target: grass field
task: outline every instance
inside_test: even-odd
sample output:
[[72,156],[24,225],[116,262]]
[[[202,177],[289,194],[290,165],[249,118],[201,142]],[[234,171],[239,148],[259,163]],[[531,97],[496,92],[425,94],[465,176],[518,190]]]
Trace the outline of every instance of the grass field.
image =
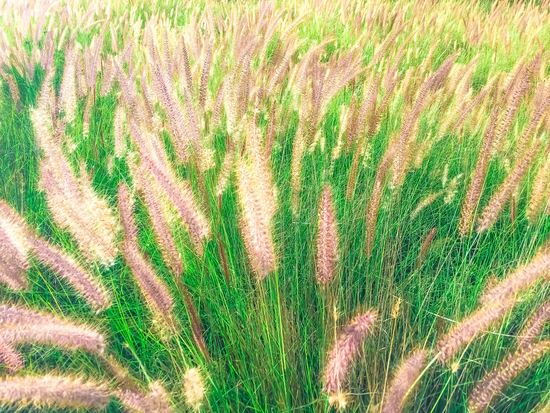
[[550,411],[550,340],[546,323],[550,316],[550,68],[550,4],[444,1],[394,2],[384,0],[243,2],[131,2],[7,0],[0,8],[0,411],[277,412],[507,412]]

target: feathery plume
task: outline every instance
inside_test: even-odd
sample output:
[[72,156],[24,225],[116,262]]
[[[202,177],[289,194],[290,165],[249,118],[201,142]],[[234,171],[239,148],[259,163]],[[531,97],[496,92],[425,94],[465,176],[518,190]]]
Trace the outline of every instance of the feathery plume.
[[184,380],[184,392],[187,405],[192,409],[198,411],[202,404],[205,394],[206,390],[200,372],[197,368],[189,368],[185,373],[183,378]]
[[372,331],[377,315],[375,311],[368,311],[357,316],[347,325],[341,331],[333,346],[328,354],[324,375],[324,383],[323,390],[330,394],[337,394],[342,392],[342,387],[349,372],[349,368],[353,362],[357,354],[363,346],[364,340]]
[[411,353],[401,364],[395,375],[384,401],[382,409],[382,413],[398,413],[402,411],[405,405],[407,398],[413,390],[413,386],[425,365],[428,354],[427,350],[418,350]]
[[[452,131],[456,133],[456,132],[460,131],[462,126],[468,115],[485,97],[488,94],[490,85],[487,85],[473,98],[469,104],[464,103],[461,111],[457,119],[452,128]],[[444,133],[446,132],[448,128],[442,128],[441,132]],[[462,135],[458,138],[461,139]],[[496,118],[495,121],[496,124]]]
[[526,66],[525,63],[525,57],[522,56],[516,64],[514,70],[513,74],[509,75],[503,88],[503,92],[506,91],[502,98],[503,103],[509,103],[513,95],[515,90],[518,86],[521,81],[522,75],[524,74]]
[[116,226],[114,219],[106,202],[96,197],[90,187],[86,198],[81,193],[85,185],[79,186],[77,182],[69,169],[68,163],[64,160],[56,159],[57,164],[62,170],[62,180],[58,181],[47,160],[42,161],[40,166],[41,178],[46,194],[46,199],[50,208],[55,221],[63,228],[68,229],[74,236],[82,250],[88,258],[100,258],[105,263],[112,263],[116,254],[116,249],[114,245],[115,230]]
[[[145,69],[141,73],[140,81],[140,85],[142,93],[143,106],[146,112],[145,125],[151,130],[155,130],[152,122],[155,116],[155,111],[154,107],[155,103],[155,99],[152,95],[149,89],[147,82],[147,75]],[[177,145],[180,142],[176,142]]]
[[507,96],[504,101],[504,103],[508,103],[506,110],[503,115],[502,119],[498,125],[495,132],[495,141],[497,144],[497,149],[500,141],[508,132],[512,123],[515,114],[520,106],[521,100],[528,89],[533,68],[536,61],[540,56],[540,53],[532,63],[528,65],[525,69],[518,71],[518,78],[517,82],[512,83],[507,92]]
[[218,248],[220,260],[222,265],[223,272],[228,286],[230,285],[231,274],[229,269],[226,251],[225,250],[224,244],[221,238],[220,234],[218,234],[217,239]]
[[137,98],[135,88],[134,79],[129,76],[127,77],[120,66],[119,62],[115,60],[114,63],[115,74],[120,86],[122,96],[129,110],[127,114],[139,124],[145,123],[145,117],[142,106]]
[[115,238],[118,228],[116,220],[106,201],[98,196],[93,190],[85,172],[81,173],[80,180],[76,179],[67,160],[64,155],[59,144],[61,139],[54,135],[55,127],[54,117],[55,107],[55,96],[52,86],[52,70],[45,79],[39,99],[38,107],[34,109],[31,115],[38,143],[45,153],[45,157],[40,162],[41,182],[45,192],[48,206],[52,213],[55,222],[61,227],[70,231],[88,258],[98,258],[105,263],[112,263],[117,253],[115,246]]
[[[368,135],[373,137],[380,123],[383,114],[386,109],[398,83],[398,67],[404,55],[404,52],[400,52],[396,57],[392,66],[386,74],[383,81],[383,87],[385,91],[384,96],[376,109],[375,113],[371,118]],[[402,45],[403,45],[407,42],[405,41]]]
[[390,32],[385,38],[382,43],[378,45],[375,51],[374,55],[370,64],[373,65],[381,61],[386,53],[391,44],[395,41],[401,32],[405,29],[405,25],[400,25]]
[[275,270],[276,262],[274,248],[271,233],[271,218],[265,209],[263,204],[266,200],[261,199],[261,193],[254,179],[255,173],[251,166],[242,159],[239,159],[237,163],[237,173],[238,193],[242,209],[241,222],[241,229],[251,265],[259,281],[264,279],[269,273]]
[[24,264],[27,262],[26,256],[31,247],[29,239],[33,236],[33,233],[23,218],[10,206],[5,202],[0,199],[0,228],[4,231],[1,245],[10,244],[13,249],[13,254],[9,259],[16,261],[21,267],[28,267]]
[[373,83],[367,92],[359,111],[357,122],[357,131],[360,135],[358,142],[355,149],[350,172],[346,194],[347,199],[351,199],[355,189],[355,187],[360,158],[367,140],[369,138],[368,131],[364,132],[366,127],[372,123],[371,118],[375,115],[376,107],[376,103],[380,81],[379,75],[377,75]]
[[335,275],[338,256],[338,234],[336,218],[333,205],[332,194],[330,186],[326,185],[323,190],[319,206],[318,230],[317,241],[317,282],[323,286],[330,282]]
[[365,250],[367,258],[370,258],[374,247],[374,242],[376,225],[379,209],[385,183],[387,173],[393,161],[395,152],[396,144],[395,140],[391,140],[387,148],[379,165],[375,178],[374,187],[368,203],[367,212],[367,220],[366,237]]
[[260,143],[260,130],[251,122],[246,138],[246,142],[250,163],[251,170],[254,172],[252,178],[259,195],[260,204],[268,221],[272,219],[275,214],[277,205],[276,203],[271,171],[268,160],[265,155]]
[[53,316],[30,310],[19,306],[3,304],[4,305],[0,305],[0,325],[31,324],[38,324],[42,323],[46,320],[53,317]]
[[55,345],[68,349],[81,349],[101,354],[105,346],[103,336],[94,330],[90,328],[57,318],[50,314],[46,314],[15,306],[4,305],[0,305],[0,340],[10,345],[29,342],[32,342]]
[[[6,284],[10,288],[13,290],[23,290],[28,288],[28,282],[26,278],[26,269],[18,267],[11,262],[4,262],[4,258],[0,258],[0,283]],[[10,256],[10,254],[5,252],[5,243],[0,250],[0,256]],[[1,233],[0,237],[2,237]]]
[[211,39],[206,42],[208,42],[203,65],[199,89],[199,107],[201,111],[204,111],[206,101],[206,97],[211,60],[212,60],[213,45]]
[[498,114],[498,108],[495,108],[493,111],[485,132],[481,150],[479,154],[476,166],[463,206],[461,214],[461,219],[459,223],[459,232],[461,236],[465,236],[471,231],[475,209],[479,201],[490,161],[494,137],[494,132]]
[[193,196],[191,189],[187,183],[181,182],[176,183],[145,155],[141,156],[144,165],[150,172],[158,186],[162,189],[175,208],[179,216],[186,225],[192,238],[197,254],[202,256],[203,248],[202,243],[210,234],[210,228],[205,218],[196,203]]
[[192,331],[194,340],[204,357],[209,361],[210,358],[204,337],[203,332],[203,326],[191,296],[187,289],[183,284],[180,279],[177,279],[178,285],[183,294],[184,299],[184,303],[190,318]]
[[64,111],[65,115],[65,119],[67,123],[71,123],[75,117],[77,106],[76,74],[76,50],[73,45],[67,48],[65,55],[65,65],[59,94],[57,111],[59,112]]
[[18,404],[24,406],[46,407],[55,406],[63,408],[89,408],[102,409],[106,407],[109,402],[110,395],[104,384],[97,384],[89,381],[85,382],[78,378],[49,375],[44,376],[8,377],[0,380],[0,404]]
[[124,232],[123,251],[124,256],[137,281],[140,288],[148,303],[156,313],[161,315],[171,326],[171,311],[173,304],[173,299],[165,285],[156,276],[153,269],[139,251],[137,243],[137,229],[135,225],[132,209],[132,202],[130,193],[126,185],[121,183],[118,189],[119,207],[122,227]]
[[43,69],[47,72],[53,72],[51,69],[53,65],[53,61],[55,48],[53,36],[53,30],[48,29],[43,44],[41,54],[41,60],[40,62]]
[[[282,48],[277,48],[277,51],[271,63],[271,70],[269,74],[269,82],[267,86],[268,94],[273,95],[284,80],[292,56],[296,50],[297,45],[296,42],[296,36],[292,36]],[[266,71],[269,66],[266,65]]]
[[447,78],[457,56],[455,52],[445,60],[440,66],[426,81],[419,93],[414,105],[405,119],[398,138],[396,151],[393,166],[393,171],[392,182],[393,186],[398,187],[402,185],[408,170],[410,153],[411,141],[416,139],[414,132],[420,116],[429,101],[429,96],[440,88]]
[[487,304],[507,298],[522,291],[527,288],[535,282],[541,277],[548,277],[548,271],[550,268],[550,252],[541,252],[531,262],[515,270],[503,281],[485,293],[481,299],[482,303]]
[[354,94],[352,97],[348,111],[349,114],[345,129],[346,139],[346,148],[350,148],[354,142],[357,134],[357,127],[359,112],[359,108],[356,95]]
[[[536,131],[540,123],[543,116],[547,111],[550,104],[550,94],[548,94],[543,98],[539,100],[541,101],[536,103],[535,109],[528,124],[525,128],[517,144],[517,154],[520,156],[524,155],[526,147],[527,147],[531,138]],[[538,87],[540,88],[534,93],[539,94],[543,94],[547,89],[545,83]]]
[[20,96],[19,91],[13,76],[10,74],[6,74],[5,76],[7,80],[8,85],[11,97],[17,107],[20,103]]
[[143,413],[169,413],[173,412],[170,401],[170,398],[159,382],[154,382],[149,384],[149,388],[150,392],[146,394],[140,391],[124,390],[118,392],[117,396],[121,401],[122,403],[133,411]]
[[102,28],[98,37],[94,36],[94,37],[90,46],[94,50],[88,50],[86,62],[86,77],[89,88],[93,91],[95,97],[95,91],[97,80],[97,75],[100,56],[99,56],[101,51],[103,47],[103,42],[105,33],[107,26],[107,22],[105,22]]
[[192,96],[190,92],[187,88],[184,88],[185,105],[188,123],[190,127],[190,132],[192,139],[192,143],[196,154],[199,155],[201,154],[201,150],[200,133],[199,126],[196,114],[192,104]]
[[543,328],[545,323],[550,319],[550,301],[547,302],[538,307],[535,312],[527,322],[523,330],[518,336],[517,343],[517,347],[520,349],[525,348],[534,342],[537,336],[539,335]]
[[109,296],[101,284],[96,280],[73,259],[60,250],[41,239],[36,238],[32,240],[32,250],[35,256],[46,266],[50,267],[76,289],[85,299],[92,306],[99,311],[109,307],[110,303]]
[[143,168],[149,172],[158,186],[164,193],[174,207],[180,219],[186,224],[194,244],[197,254],[202,256],[204,239],[209,237],[210,233],[210,227],[203,214],[195,202],[194,197],[189,184],[178,179],[166,160],[166,154],[161,148],[156,145],[154,140],[148,142],[143,137],[136,124],[132,121],[131,126],[132,135],[140,148],[140,155]]
[[43,324],[4,326],[4,330],[0,334],[0,338],[11,345],[30,342],[53,345],[69,349],[82,349],[94,352],[102,352],[104,346],[103,337],[94,331],[77,325],[73,325],[58,321],[52,318],[51,320],[45,319]]
[[105,61],[104,64],[104,70],[102,74],[102,80],[100,92],[100,97],[105,97],[111,90],[115,75],[113,65],[113,58]]
[[222,81],[220,85],[216,94],[214,106],[212,115],[210,123],[210,128],[211,130],[219,126],[222,110],[224,100],[225,82]]
[[494,397],[501,393],[504,387],[520,373],[539,359],[550,349],[550,340],[534,343],[528,344],[527,346],[520,349],[514,354],[509,354],[505,360],[492,371],[486,374],[481,381],[477,383],[469,397],[468,402],[468,411],[472,413],[484,412],[490,404]]
[[[189,142],[188,134],[184,119],[183,113],[179,105],[173,96],[167,83],[167,79],[158,63],[152,63],[152,69],[153,83],[156,93],[166,112],[174,139],[178,147],[186,148]],[[181,160],[184,160],[188,157],[186,152],[177,151]]]
[[515,300],[511,299],[504,299],[500,296],[495,304],[482,308],[478,310],[470,316],[459,323],[446,335],[439,340],[436,345],[437,357],[441,362],[447,362],[456,355],[457,351],[464,345],[469,343],[493,323],[502,318],[509,309],[515,304]]
[[159,245],[165,263],[172,269],[176,276],[182,275],[183,269],[183,265],[173,237],[162,209],[161,204],[163,200],[158,192],[153,190],[155,185],[145,180],[140,186],[144,193],[144,198],[150,214],[155,234],[156,239]]
[[430,194],[428,195],[423,199],[419,202],[414,210],[411,214],[411,220],[415,219],[422,210],[423,210],[434,202],[444,194],[445,194],[445,191],[441,190]]
[[182,36],[181,43],[182,69],[179,74],[180,81],[181,83],[184,78],[186,83],[184,85],[190,90],[192,90],[193,86],[191,70],[190,66],[189,57],[186,45],[185,40]]
[[266,137],[265,144],[265,154],[266,160],[270,158],[273,145],[277,133],[276,118],[276,102],[273,100],[269,117],[269,124]]
[[13,208],[3,201],[0,200],[0,281],[6,284],[11,288],[15,290],[20,290],[28,288],[28,282],[26,278],[26,272],[30,267],[28,259],[28,253],[31,248],[29,240],[32,236],[32,232],[26,223],[22,218]]
[[8,285],[11,289],[18,290],[22,290],[28,288],[28,282],[26,278],[26,271],[31,267],[25,255],[21,255],[17,248],[17,246],[13,244],[9,236],[9,232],[4,228],[2,226],[0,221],[0,238],[1,242],[0,247],[0,281]]
[[121,64],[125,62],[130,70],[133,66],[134,50],[134,40],[130,38],[131,39],[128,39],[126,44],[124,48],[120,54],[120,60]]
[[534,225],[538,216],[545,205],[543,204],[550,199],[550,156],[548,156],[548,151],[545,151],[546,157],[542,165],[539,169],[535,178],[527,210],[526,215],[530,224]]
[[173,69],[173,65],[171,57],[170,45],[170,41],[168,33],[168,29],[166,23],[163,26],[162,41],[163,39],[163,49],[164,69],[167,76],[167,80],[169,81],[169,85],[172,89],[173,83],[173,76],[174,74],[172,70]]
[[76,74],[77,94],[79,98],[83,98],[87,93],[88,89],[85,68],[85,58],[82,53],[76,53],[75,61],[76,69]]
[[5,339],[0,338],[0,364],[6,365],[8,368],[10,373],[13,373],[22,368],[24,364],[22,357],[13,346],[13,345],[4,340]]
[[424,240],[423,242],[416,261],[415,268],[419,268],[422,264],[425,258],[431,244],[437,232],[437,227],[434,227],[428,234]]
[[505,202],[509,199],[515,189],[527,171],[534,157],[540,146],[541,142],[539,141],[534,144],[530,150],[526,152],[522,159],[519,160],[514,168],[490,200],[479,220],[477,231],[479,233],[489,229],[495,221],[503,207]]

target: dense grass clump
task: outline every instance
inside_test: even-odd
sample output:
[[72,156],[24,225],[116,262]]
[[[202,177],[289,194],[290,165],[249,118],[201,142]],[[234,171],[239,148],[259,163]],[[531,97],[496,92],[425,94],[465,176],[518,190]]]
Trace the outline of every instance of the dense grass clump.
[[437,2],[371,0],[290,2],[131,2],[10,0],[0,7],[0,412],[77,409],[150,412],[327,412],[337,410],[357,412],[522,412],[550,410],[550,359],[547,321],[550,317],[550,25],[549,4],[442,0]]

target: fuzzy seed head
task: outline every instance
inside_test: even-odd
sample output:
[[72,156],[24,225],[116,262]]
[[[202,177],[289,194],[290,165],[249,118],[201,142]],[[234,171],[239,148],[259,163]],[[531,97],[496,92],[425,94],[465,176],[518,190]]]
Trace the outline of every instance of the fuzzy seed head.
[[194,410],[198,411],[203,401],[205,394],[206,390],[200,372],[197,368],[190,368],[184,375],[184,392],[186,400],[187,405]]
[[337,394],[341,392],[352,364],[363,345],[365,338],[372,332],[374,323],[377,316],[375,311],[370,311],[356,316],[350,323],[343,328],[336,341],[328,354],[324,375],[324,391],[330,394]]

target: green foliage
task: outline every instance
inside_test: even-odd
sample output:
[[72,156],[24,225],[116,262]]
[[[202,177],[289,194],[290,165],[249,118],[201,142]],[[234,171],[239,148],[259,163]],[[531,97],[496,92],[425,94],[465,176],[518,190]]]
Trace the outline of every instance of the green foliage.
[[[380,401],[385,384],[405,354],[416,347],[431,348],[453,323],[471,313],[493,274],[498,278],[531,259],[550,233],[550,217],[546,213],[535,226],[528,223],[524,213],[536,168],[532,169],[517,191],[517,219],[511,223],[509,205],[489,232],[460,239],[457,230],[463,202],[480,149],[482,129],[464,133],[459,142],[455,133],[437,141],[418,169],[411,169],[401,189],[384,193],[375,231],[375,246],[370,260],[365,257],[366,210],[378,166],[393,134],[401,129],[404,109],[402,96],[393,99],[377,133],[368,143],[367,159],[362,159],[352,200],[345,198],[353,151],[344,151],[340,159],[330,159],[341,129],[340,109],[351,102],[351,86],[347,87],[332,100],[321,124],[324,150],[319,145],[302,159],[299,213],[291,213],[291,157],[300,115],[291,108],[287,119],[282,119],[270,159],[278,202],[273,228],[278,262],[277,270],[260,283],[253,276],[239,227],[240,208],[233,175],[218,205],[214,188],[226,148],[226,129],[222,127],[213,134],[216,168],[203,173],[208,192],[206,208],[211,214],[212,238],[206,243],[203,257],[197,256],[181,222],[170,223],[185,267],[181,279],[193,298],[205,330],[204,334],[211,361],[206,360],[194,343],[190,320],[176,281],[162,259],[146,205],[139,198],[135,207],[140,247],[176,299],[175,316],[182,328],[175,336],[163,340],[135,280],[120,254],[110,269],[95,263],[91,270],[113,294],[113,306],[94,316],[87,304],[49,270],[33,260],[28,276],[31,291],[16,294],[1,285],[2,302],[20,302],[61,315],[71,315],[98,325],[108,344],[107,351],[144,383],[161,379],[178,412],[186,409],[182,388],[183,376],[188,367],[199,366],[207,379],[208,395],[202,411],[223,412],[330,411],[320,382],[327,354],[339,327],[361,309],[376,308],[380,315],[377,331],[366,343],[364,353],[355,366],[350,379],[348,411],[361,412]],[[75,257],[83,257],[73,237],[54,222],[39,184],[38,160],[40,156],[29,112],[35,106],[44,75],[39,69],[32,82],[12,70],[22,99],[18,108],[3,81],[0,100],[0,198],[14,206],[37,232]],[[458,370],[436,364],[425,373],[409,411],[455,412],[466,411],[468,390],[513,347],[513,338],[534,308],[550,297],[547,284],[541,283],[522,296],[523,300],[503,324],[465,349]],[[97,96],[91,110],[89,137],[82,139],[85,99],[79,101],[77,115],[65,134],[78,145],[67,156],[75,171],[84,161],[95,191],[115,210],[118,182],[133,183],[126,159],[111,159],[114,153],[113,125],[119,90],[117,85],[105,98]],[[436,47],[430,73],[455,51],[460,50],[458,65],[480,56],[471,81],[476,94],[494,73],[512,70],[520,55],[518,28],[510,27],[511,53],[466,43],[463,26],[451,21],[448,41]],[[338,274],[325,292],[315,282],[315,254],[318,203],[325,183],[332,185],[340,236],[340,260]],[[99,378],[111,377],[94,356],[26,345],[24,353],[26,372],[60,371]],[[349,49],[357,39],[349,24],[344,25],[340,18],[313,13],[299,26],[300,54],[329,37],[335,39],[325,47],[322,62]],[[546,357],[520,378],[493,407],[498,412],[525,412],[548,397],[550,358]],[[463,173],[456,195],[448,202],[441,196],[412,219],[411,214],[424,197],[443,189],[442,176],[447,169],[449,180]],[[507,175],[502,163],[510,154],[504,153],[491,162],[480,203],[484,207]],[[416,51],[399,65],[399,76],[426,61],[433,38],[426,37],[415,42]],[[424,238],[434,226],[438,233],[422,266],[414,267]],[[421,117],[419,137],[438,133],[439,113],[436,107],[434,117]],[[195,193],[199,193],[199,172],[188,165],[176,165],[178,176],[189,180]],[[208,93],[213,96],[224,76],[222,64],[214,58]],[[145,18],[154,10],[169,12],[175,1],[145,4],[138,13]],[[368,39],[361,50],[364,66],[370,65],[379,42]],[[64,65],[63,52],[57,51],[54,57],[55,72],[54,85],[58,93]],[[225,246],[230,277],[227,284],[216,240],[218,235]],[[528,123],[531,110],[524,104],[515,119],[519,132]],[[76,31],[76,41],[87,46],[99,26],[87,31]],[[180,11],[173,23],[177,28],[189,24],[191,10]],[[168,133],[162,136],[170,161],[176,163],[175,149]],[[274,58],[279,32],[265,49],[268,63]],[[292,98],[282,93],[277,101],[285,110],[292,107]],[[395,322],[389,314],[398,299],[402,307]],[[540,32],[545,47],[550,37],[548,24]],[[268,130],[267,113],[260,113],[260,128]],[[120,411],[120,404],[113,400],[107,411]],[[357,96],[363,95],[361,82],[357,82]],[[483,9],[489,10],[490,4],[482,1]]]

